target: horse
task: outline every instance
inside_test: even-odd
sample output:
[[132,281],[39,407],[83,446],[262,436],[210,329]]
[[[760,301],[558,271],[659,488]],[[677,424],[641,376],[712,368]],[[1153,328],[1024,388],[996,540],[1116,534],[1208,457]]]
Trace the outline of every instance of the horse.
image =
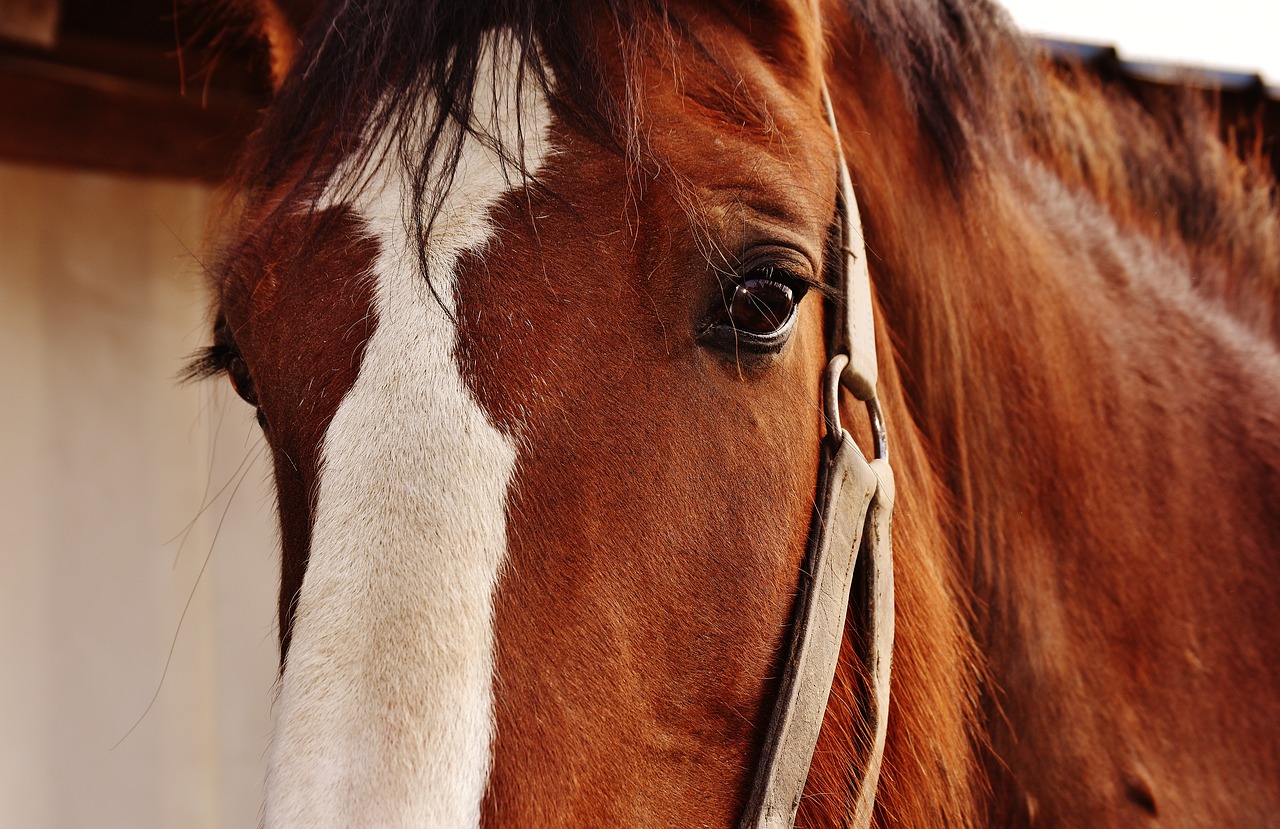
[[[265,826],[744,826],[792,664],[788,655],[811,578],[810,539],[838,516],[820,508],[830,435],[845,434],[870,457],[886,428],[894,466],[892,560],[893,636],[886,733],[879,735],[865,593],[845,598],[817,733],[794,800],[795,826],[1263,826],[1280,810],[1280,322],[1280,219],[1273,180],[1247,147],[1222,142],[1202,105],[1162,115],[1046,60],[988,0],[657,1],[245,0],[224,11],[224,26],[263,43],[276,91],[243,153],[216,237],[213,343],[192,365],[196,375],[225,374],[256,413],[272,453],[281,531],[280,676],[264,808]],[[878,356],[874,412],[830,378],[830,356],[852,298],[848,262],[866,269],[866,345]],[[871,578],[865,543],[854,576]]]

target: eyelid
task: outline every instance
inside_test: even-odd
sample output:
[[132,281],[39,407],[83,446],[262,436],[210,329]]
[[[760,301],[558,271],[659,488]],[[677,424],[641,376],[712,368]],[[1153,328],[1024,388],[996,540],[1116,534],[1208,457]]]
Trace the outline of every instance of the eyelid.
[[198,350],[182,371],[181,376],[184,381],[200,380],[229,374],[232,363],[237,358],[242,359],[239,349],[231,335],[230,329],[221,314],[215,323],[213,343]]
[[734,277],[737,282],[747,279],[756,271],[770,269],[781,272],[803,290],[813,290],[824,296],[831,298],[838,296],[840,290],[820,275],[815,275],[814,267],[807,256],[791,247],[777,244],[756,245],[743,257],[734,273]]
[[239,354],[234,346],[216,341],[213,344],[202,348],[197,351],[183,369],[180,376],[185,381],[206,379],[228,373],[231,361]]

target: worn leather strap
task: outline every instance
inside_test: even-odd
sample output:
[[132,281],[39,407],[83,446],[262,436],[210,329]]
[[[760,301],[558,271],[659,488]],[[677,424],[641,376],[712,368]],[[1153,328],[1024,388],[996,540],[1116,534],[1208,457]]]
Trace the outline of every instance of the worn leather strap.
[[844,353],[850,358],[842,376],[842,382],[861,402],[875,399],[878,376],[878,368],[873,319],[870,276],[860,214],[829,94],[824,83],[822,91],[824,104],[838,153],[838,188],[837,192],[840,239],[839,261],[841,266],[843,298],[843,324],[837,328],[837,340],[831,353]]
[[[819,482],[818,509],[814,517],[806,563],[802,570],[789,654],[752,794],[741,824],[744,829],[788,829],[794,822],[823,720],[843,638],[855,568],[865,540],[888,542],[887,522],[891,501],[876,503],[880,486],[876,468],[867,462],[847,432],[842,431],[834,456],[823,460],[824,475]],[[884,593],[883,578],[873,574],[868,581],[871,594]],[[873,525],[868,523],[869,511],[879,517]],[[873,550],[869,554],[873,561],[884,557]]]
[[[894,627],[894,596],[891,527],[895,487],[876,390],[877,372],[870,280],[858,208],[842,149],[838,165],[839,280],[843,299],[838,310],[840,322],[824,378],[824,407],[829,433],[822,446],[815,514],[798,593],[788,658],[751,793],[741,824],[742,829],[789,829],[794,823],[829,699],[849,610],[854,610],[855,652],[866,668],[867,688],[859,707],[872,740],[862,766],[852,808],[854,829],[870,828],[887,734]],[[842,386],[869,405],[877,458],[869,463],[840,423],[838,397]],[[824,84],[823,97],[837,148],[841,148],[832,105]]]
[[853,606],[861,609],[858,628],[863,639],[858,650],[869,673],[868,694],[863,711],[872,734],[872,744],[861,774],[854,812],[853,829],[866,829],[870,826],[886,740],[889,712],[891,668],[895,629],[895,605],[891,529],[895,492],[893,472],[887,461],[878,458],[868,464],[879,484],[870,508],[863,543],[865,560],[851,598]]

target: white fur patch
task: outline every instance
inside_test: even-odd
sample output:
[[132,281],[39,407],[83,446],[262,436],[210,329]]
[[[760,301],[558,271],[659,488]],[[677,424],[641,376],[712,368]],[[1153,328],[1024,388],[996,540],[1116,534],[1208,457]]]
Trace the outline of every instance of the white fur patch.
[[[494,653],[493,592],[506,555],[505,501],[516,458],[516,444],[492,425],[460,374],[453,321],[455,268],[460,254],[482,248],[494,234],[488,213],[513,184],[493,151],[468,136],[456,178],[433,228],[428,247],[431,286],[423,279],[403,214],[410,187],[395,162],[386,164],[354,206],[381,244],[374,270],[377,329],[368,344],[358,378],[338,409],[326,436],[310,554],[279,697],[267,789],[265,824],[269,829],[341,827],[477,827],[491,762]],[[513,49],[500,39],[481,65],[476,100],[480,123],[502,124],[501,134],[514,140],[516,111]],[[535,83],[527,83],[519,102],[527,168],[535,172],[545,158],[549,111]]]

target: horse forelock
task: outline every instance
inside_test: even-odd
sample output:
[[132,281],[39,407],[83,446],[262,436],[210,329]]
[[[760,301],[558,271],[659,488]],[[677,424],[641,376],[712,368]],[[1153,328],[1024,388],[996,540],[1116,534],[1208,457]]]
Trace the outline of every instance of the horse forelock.
[[[691,20],[715,13],[731,23],[731,11],[710,12],[693,3],[683,10],[636,0],[609,4],[603,11],[590,2],[567,9],[544,0],[476,4],[454,0],[419,3],[406,0],[378,0],[369,4],[339,3],[334,16],[306,29],[296,62],[278,90],[260,128],[250,138],[232,178],[238,203],[256,204],[259,224],[315,209],[321,198],[335,204],[358,196],[384,164],[398,165],[408,176],[404,215],[423,245],[458,165],[463,141],[469,136],[490,144],[527,188],[540,184],[521,167],[523,126],[518,117],[510,123],[487,123],[477,114],[492,106],[476,99],[476,89],[495,89],[494,79],[480,76],[501,66],[513,70],[515,95],[545,98],[556,115],[626,159],[631,171],[630,186],[640,191],[655,177],[672,175],[672,167],[651,152],[646,134],[644,94],[630,70],[659,57],[676,77],[685,71],[708,72],[720,79],[698,103],[730,128],[742,126],[769,131],[770,116],[715,49],[702,42]],[[481,57],[500,31],[503,60],[482,64]],[[801,32],[794,32],[790,42],[803,45]],[[572,82],[552,84],[557,74]],[[781,30],[786,21],[769,20]]]

